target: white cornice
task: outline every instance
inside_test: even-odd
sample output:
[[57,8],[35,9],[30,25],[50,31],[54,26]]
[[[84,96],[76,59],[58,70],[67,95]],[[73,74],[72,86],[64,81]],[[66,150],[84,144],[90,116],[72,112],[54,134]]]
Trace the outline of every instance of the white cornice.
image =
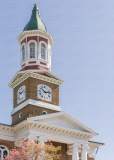
[[31,36],[38,36],[39,35],[49,39],[51,46],[54,42],[52,36],[52,35],[46,32],[45,32],[38,30],[32,30],[28,31],[25,31],[20,34],[17,38],[20,43],[24,38]]
[[[60,81],[64,82],[64,80],[59,77],[52,72],[48,70],[32,70],[28,69],[30,70],[25,71],[27,70],[23,71],[16,72],[19,74],[23,74],[27,72],[28,71],[33,73],[37,73],[39,74],[42,73],[40,74],[45,73],[46,74],[52,78],[55,78]],[[51,76],[52,76],[53,77],[51,77]]]
[[64,81],[60,79],[61,80],[59,80],[49,77],[36,73],[34,73],[30,71],[26,71],[25,74],[24,74],[19,78],[15,81],[14,82],[14,78],[16,78],[16,75],[21,73],[22,72],[17,72],[17,73],[14,77],[9,84],[9,87],[14,88],[25,80],[29,77],[31,77],[42,80],[48,82],[59,85],[61,85]]
[[27,128],[34,130],[40,130],[45,132],[56,133],[54,134],[62,135],[75,138],[88,140],[93,137],[94,137],[94,135],[90,133],[77,130],[67,128],[55,125],[49,124],[42,122],[36,121],[32,121],[27,119],[27,121],[24,121],[19,124],[15,126],[14,127],[14,132],[16,133],[20,131],[21,129],[21,133],[23,129],[24,131],[26,127]]
[[12,115],[26,106],[30,104],[31,105],[35,105],[36,106],[45,108],[58,111],[62,111],[61,110],[60,106],[54,105],[47,103],[35,100],[31,99],[29,99],[27,100],[21,104],[17,106],[17,107],[12,110],[11,115]]
[[13,127],[12,126],[8,126],[3,124],[0,124],[0,139],[11,141],[15,141],[15,136],[13,131]]
[[77,125],[81,127],[87,131],[88,132],[93,133],[91,134],[95,135],[99,134],[97,133],[93,130],[78,120],[74,117],[68,113],[64,111],[61,111],[61,112],[50,114],[38,116],[29,118],[29,120],[33,121],[36,120],[34,121],[38,120],[52,118],[59,117],[63,116],[63,117],[67,118],[68,121],[72,120],[70,121],[72,121]]
[[105,144],[101,143],[89,141],[89,145],[90,149],[95,149]]
[[90,158],[95,158],[96,154],[96,149],[105,144],[101,143],[95,142],[92,141],[89,141],[88,144],[89,147],[88,154]]

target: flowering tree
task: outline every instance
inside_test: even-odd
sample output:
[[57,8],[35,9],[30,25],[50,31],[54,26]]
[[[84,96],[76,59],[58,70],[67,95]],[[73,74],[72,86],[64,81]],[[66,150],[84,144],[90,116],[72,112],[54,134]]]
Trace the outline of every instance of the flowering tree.
[[58,146],[59,147],[54,147],[51,143],[42,145],[43,144],[38,144],[30,140],[27,141],[23,140],[21,142],[20,140],[18,147],[16,147],[9,152],[9,156],[3,159],[6,160],[26,160],[30,159],[35,160],[40,160],[44,159],[42,160],[54,159],[58,159],[60,158],[60,154],[57,154],[58,150],[59,150],[62,148]]

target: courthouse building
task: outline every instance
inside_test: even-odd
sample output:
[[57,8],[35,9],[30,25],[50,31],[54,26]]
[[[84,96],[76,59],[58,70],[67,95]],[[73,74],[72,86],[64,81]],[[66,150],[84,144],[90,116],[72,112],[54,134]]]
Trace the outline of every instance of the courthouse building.
[[11,113],[12,119],[12,124],[10,125],[0,124],[0,158],[1,158],[9,154],[9,150],[18,144],[19,140],[24,139],[30,139],[39,143],[43,143],[50,139],[54,146],[61,146],[61,156],[60,160],[94,160],[97,153],[99,147],[103,145],[102,143],[95,142],[90,139],[98,135],[98,134],[90,128],[65,111],[62,111],[59,105],[59,87],[64,81],[55,74],[51,72],[51,47],[54,42],[51,34],[48,33],[45,26],[40,17],[39,11],[37,6],[35,3],[30,20],[24,28],[23,32],[18,36],[18,40],[20,44],[20,71],[17,72],[8,85],[13,89],[13,105]]

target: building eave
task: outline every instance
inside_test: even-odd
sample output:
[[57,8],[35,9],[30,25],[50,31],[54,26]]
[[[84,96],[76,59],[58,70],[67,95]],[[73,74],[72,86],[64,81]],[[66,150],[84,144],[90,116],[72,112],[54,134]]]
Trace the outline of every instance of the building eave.
[[21,129],[21,131],[26,128],[29,128],[33,130],[34,129],[39,131],[40,130],[46,132],[54,133],[67,136],[71,137],[75,137],[75,138],[88,140],[93,137],[96,136],[96,135],[86,132],[76,130],[63,127],[62,127],[55,125],[49,124],[42,122],[30,121],[32,120],[27,119],[27,120],[20,123],[15,126],[14,127],[14,132],[16,133],[20,131]]
[[20,72],[16,73],[16,74],[9,84],[8,85],[9,87],[14,88],[25,80],[29,77],[31,77],[45,81],[51,83],[58,85],[61,85],[64,81],[60,79],[61,80],[57,80],[53,78],[44,76],[44,75],[37,74],[30,71],[26,71],[25,74],[24,74],[19,78],[15,81],[13,83],[13,81],[16,77],[17,75],[22,73],[24,71]]
[[28,36],[36,36],[40,35],[45,37],[49,39],[51,46],[54,42],[52,35],[46,32],[44,32],[40,30],[30,30],[28,31],[23,31],[17,38],[19,42],[20,42]]
[[71,115],[65,111],[61,111],[61,112],[50,114],[38,116],[29,118],[28,119],[33,121],[36,120],[34,121],[43,119],[47,118],[45,119],[49,118],[53,118],[61,116],[63,116],[70,120],[71,120],[86,130],[88,131],[86,132],[89,132],[94,135],[96,136],[98,133],[93,130],[81,122]]

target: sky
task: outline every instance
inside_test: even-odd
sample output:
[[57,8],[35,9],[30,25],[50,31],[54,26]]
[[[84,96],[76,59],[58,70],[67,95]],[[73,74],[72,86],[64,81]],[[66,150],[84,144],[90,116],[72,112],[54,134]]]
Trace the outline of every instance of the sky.
[[106,144],[104,146],[100,147],[96,156],[96,160],[112,159],[114,156],[114,116],[114,0],[93,0],[95,1],[87,0],[59,0],[55,1],[51,0],[45,1],[47,0],[38,1],[40,0],[0,0],[0,5],[0,58],[0,123],[11,124],[11,118],[10,114],[13,108],[13,90],[8,87],[9,82],[20,68],[20,45],[16,37],[21,34],[25,26],[30,18],[34,3],[37,3],[40,13],[41,18],[47,28],[48,32],[53,35],[54,43],[52,46],[52,72],[63,79],[65,82],[60,87],[60,106],[62,110],[67,112],[100,134],[91,140],[104,143]]

